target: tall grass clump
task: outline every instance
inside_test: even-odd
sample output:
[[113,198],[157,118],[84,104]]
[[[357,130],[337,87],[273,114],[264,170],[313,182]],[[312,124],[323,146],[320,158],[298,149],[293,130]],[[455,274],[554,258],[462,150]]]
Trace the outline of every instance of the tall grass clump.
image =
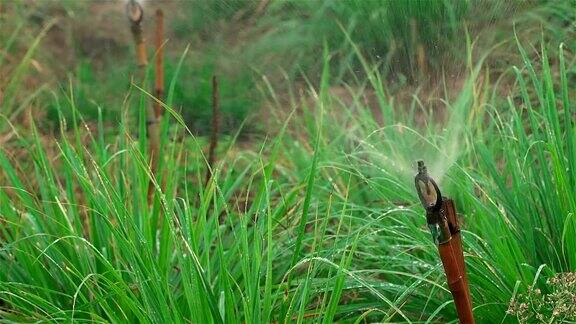
[[[120,134],[106,138],[102,126],[83,143],[77,140],[81,137],[83,122],[77,113],[73,134],[62,133],[52,147],[57,151],[56,156],[51,156],[36,131],[31,138],[21,138],[32,172],[22,171],[7,151],[0,154],[3,182],[1,197],[3,221],[1,262],[8,267],[1,274],[1,298],[7,307],[2,309],[2,317],[19,321],[34,320],[71,320],[151,322],[178,321],[187,318],[200,322],[221,322],[236,318],[240,309],[257,308],[254,304],[260,298],[251,298],[242,305],[242,296],[234,293],[244,271],[251,271],[253,263],[243,269],[227,265],[237,265],[241,254],[247,258],[262,254],[262,248],[249,243],[257,236],[248,228],[249,214],[241,223],[239,218],[230,216],[230,223],[219,224],[219,215],[223,213],[237,214],[228,201],[235,193],[240,183],[248,183],[255,163],[241,158],[231,161],[229,175],[223,174],[218,188],[206,189],[202,186],[204,173],[202,168],[189,168],[200,164],[200,148],[187,141],[166,147],[162,168],[171,172],[165,179],[165,187],[160,190],[159,179],[153,182],[159,198],[151,209],[146,199],[149,180],[153,178],[146,158],[132,136],[125,118],[120,122]],[[236,245],[235,237],[244,238],[245,245]],[[240,283],[243,288],[256,283]]]
[[521,244],[523,253],[528,264],[543,264],[555,271],[573,271],[575,267],[574,241],[575,221],[573,214],[576,209],[575,201],[570,193],[575,190],[574,176],[575,158],[573,111],[572,99],[568,77],[564,46],[561,44],[556,66],[552,67],[546,49],[542,48],[540,62],[530,61],[525,50],[520,46],[520,51],[524,61],[524,68],[514,67],[520,97],[516,100],[508,98],[509,112],[503,114],[498,124],[496,140],[478,147],[477,155],[486,172],[494,182],[493,195],[498,196],[505,219],[513,225],[515,240]]

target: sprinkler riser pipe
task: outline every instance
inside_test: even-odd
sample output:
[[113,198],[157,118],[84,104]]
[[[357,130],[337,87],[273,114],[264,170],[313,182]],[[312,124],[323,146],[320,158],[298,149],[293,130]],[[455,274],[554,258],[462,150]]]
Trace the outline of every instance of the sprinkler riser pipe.
[[472,305],[465,267],[462,245],[461,235],[456,212],[453,201],[448,198],[443,198],[439,188],[435,181],[428,175],[426,166],[423,161],[418,161],[418,172],[414,179],[417,192],[422,205],[426,211],[426,222],[431,232],[433,241],[437,245],[449,288],[452,295],[460,323],[473,324],[474,320],[472,310]]

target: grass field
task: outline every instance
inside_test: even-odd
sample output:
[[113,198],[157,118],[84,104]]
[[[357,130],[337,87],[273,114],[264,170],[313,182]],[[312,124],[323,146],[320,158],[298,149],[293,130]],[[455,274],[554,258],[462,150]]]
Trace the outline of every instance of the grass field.
[[[576,322],[576,127],[575,123],[576,1],[520,3],[501,1],[248,1],[144,2],[150,65],[138,71],[123,2],[0,1],[0,314],[3,322],[277,323],[284,322],[458,322],[444,272],[414,187],[417,160],[424,159],[444,194],[454,199],[462,220],[464,248],[476,323]],[[163,7],[166,16],[165,95],[160,100],[154,97],[153,11]],[[212,117],[210,79],[215,73],[220,79],[221,129],[212,176],[205,182]],[[146,110],[156,102],[162,107],[158,169],[151,168]]]

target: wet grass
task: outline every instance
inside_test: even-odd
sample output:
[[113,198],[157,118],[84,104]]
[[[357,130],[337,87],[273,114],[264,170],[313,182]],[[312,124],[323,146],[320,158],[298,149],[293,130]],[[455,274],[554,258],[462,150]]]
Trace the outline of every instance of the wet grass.
[[[154,102],[149,80],[134,81],[125,95],[115,127],[106,126],[100,109],[95,121],[85,117],[72,86],[54,94],[52,103],[63,125],[55,136],[44,135],[37,127],[4,122],[1,130],[12,135],[0,150],[0,213],[1,217],[0,278],[1,317],[11,321],[178,322],[225,323],[293,322],[456,322],[456,316],[439,259],[413,188],[414,160],[425,159],[445,195],[454,198],[463,219],[463,241],[476,319],[480,323],[516,322],[515,316],[507,313],[511,299],[535,288],[550,294],[547,278],[576,269],[575,162],[573,87],[574,59],[569,45],[545,43],[536,50],[519,41],[515,46],[522,63],[505,70],[512,80],[504,91],[498,82],[489,82],[485,61],[472,59],[474,47],[468,41],[466,78],[454,96],[441,99],[445,112],[422,105],[417,95],[412,102],[398,102],[388,93],[385,73],[375,67],[348,32],[343,35],[362,71],[345,83],[332,63],[339,54],[326,42],[319,57],[319,77],[306,79],[303,91],[262,81],[258,83],[268,114],[269,135],[241,145],[238,140],[241,129],[221,137],[211,179],[206,183],[206,140],[189,129],[174,101],[185,69],[179,62],[168,77],[161,131],[162,156],[156,174],[149,169],[144,111]],[[373,96],[384,121],[378,122],[363,99],[367,92]],[[16,113],[26,102],[3,100],[4,116]],[[334,86],[345,88],[352,100],[346,102],[332,92]],[[10,76],[18,79],[31,62],[27,58]],[[20,80],[14,79],[6,89],[20,93]],[[155,193],[151,206],[147,201],[149,185]]]

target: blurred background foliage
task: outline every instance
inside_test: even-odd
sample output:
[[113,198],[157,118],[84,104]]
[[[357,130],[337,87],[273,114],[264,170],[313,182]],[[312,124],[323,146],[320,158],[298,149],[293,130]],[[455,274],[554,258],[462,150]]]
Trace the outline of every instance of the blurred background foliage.
[[[553,43],[564,41],[569,49],[574,50],[574,43],[567,35],[573,31],[574,1],[511,1],[453,0],[373,1],[351,0],[301,1],[295,0],[211,1],[145,1],[145,31],[151,41],[153,33],[153,11],[159,6],[167,13],[166,76],[170,81],[180,57],[189,46],[175,90],[173,101],[174,108],[181,112],[191,129],[198,134],[206,134],[211,116],[209,79],[214,73],[220,76],[224,132],[235,131],[251,115],[258,115],[263,104],[262,77],[274,87],[306,87],[307,82],[318,83],[321,53],[325,45],[330,51],[334,83],[363,79],[362,58],[374,66],[387,80],[386,94],[409,100],[414,91],[434,96],[448,88],[460,88],[471,55],[491,53],[487,67],[499,77],[507,66],[520,62],[509,32],[513,28],[520,38],[533,45],[542,38]],[[27,47],[45,24],[52,23],[36,50],[43,53],[34,60],[23,88],[29,88],[51,81],[53,91],[72,92],[87,118],[97,117],[98,106],[104,107],[104,119],[111,121],[116,119],[135,70],[130,35],[122,1],[45,1],[19,0],[3,2],[2,37],[11,40],[2,52],[0,73],[6,76],[15,71],[11,62],[27,51]],[[56,110],[51,100],[35,100],[35,114],[46,117],[46,130],[58,127]],[[20,92],[11,104],[30,100],[29,94]],[[259,131],[258,123],[247,122],[243,132]],[[469,54],[467,49],[470,44],[476,50]],[[153,55],[150,44],[149,55]]]

